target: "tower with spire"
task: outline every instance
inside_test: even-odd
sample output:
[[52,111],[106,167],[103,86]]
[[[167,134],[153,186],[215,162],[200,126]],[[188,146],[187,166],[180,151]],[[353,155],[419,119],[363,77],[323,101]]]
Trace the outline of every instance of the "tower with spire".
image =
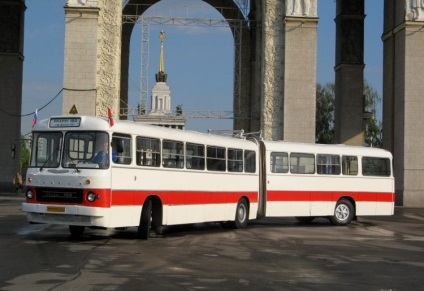
[[156,85],[152,88],[151,99],[151,107],[148,114],[135,116],[135,121],[156,125],[181,129],[185,128],[186,119],[181,113],[181,109],[178,105],[176,115],[172,115],[170,89],[166,83],[168,75],[165,71],[164,56],[164,50],[165,32],[162,30],[159,35],[160,42],[160,48],[159,71],[155,74]]
[[167,79],[167,74],[165,73],[164,58],[164,48],[165,32],[162,30],[159,35],[159,38],[161,42],[160,49],[159,71],[156,75],[156,85],[152,88],[151,103],[152,108],[151,109],[151,114],[155,114],[162,115],[171,113],[171,103],[170,90],[166,83]]

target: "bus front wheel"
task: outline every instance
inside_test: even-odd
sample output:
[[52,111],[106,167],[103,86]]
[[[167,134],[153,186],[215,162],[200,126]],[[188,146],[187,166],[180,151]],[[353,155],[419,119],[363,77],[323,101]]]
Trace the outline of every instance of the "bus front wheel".
[[243,199],[240,199],[237,205],[235,217],[234,226],[235,228],[239,229],[243,228],[247,226],[249,213],[248,208],[247,202],[245,198],[241,198]]
[[139,227],[138,228],[138,234],[139,238],[144,239],[148,239],[150,235],[151,224],[152,220],[152,201],[151,199],[147,199],[144,204],[142,210]]
[[352,204],[349,200],[342,198],[337,203],[334,211],[334,215],[330,217],[330,221],[335,225],[340,226],[348,225],[353,219],[354,217],[354,208]]

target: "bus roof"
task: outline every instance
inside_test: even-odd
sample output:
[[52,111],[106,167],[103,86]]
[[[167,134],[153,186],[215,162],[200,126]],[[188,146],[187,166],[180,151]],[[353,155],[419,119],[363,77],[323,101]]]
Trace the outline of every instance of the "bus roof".
[[[107,118],[88,116],[64,115],[66,116],[53,116],[47,119],[40,120],[34,127],[32,131],[105,131],[113,133],[129,134],[156,138],[173,140],[203,144],[230,147],[240,147],[255,150],[257,147],[253,141],[240,138],[192,131],[169,128],[141,123],[127,120],[114,120],[114,125],[111,127]],[[80,120],[80,122],[73,123],[66,120]],[[59,120],[65,120],[62,124],[55,122]]]
[[386,150],[378,148],[374,148],[361,146],[352,146],[341,144],[314,144],[302,143],[279,141],[263,141],[267,151],[278,151],[291,152],[304,153],[327,154],[352,155],[363,156],[367,156],[384,157],[393,158],[390,152]]

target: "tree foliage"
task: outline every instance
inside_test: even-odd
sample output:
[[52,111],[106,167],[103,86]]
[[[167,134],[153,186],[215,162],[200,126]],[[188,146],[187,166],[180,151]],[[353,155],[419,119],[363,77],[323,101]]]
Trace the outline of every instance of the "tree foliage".
[[376,90],[370,86],[368,82],[364,79],[364,97],[365,95],[364,105],[365,111],[371,113],[373,117],[366,121],[365,136],[365,145],[369,146],[382,148],[382,122],[377,120],[375,117],[376,115],[376,107],[377,103],[381,102],[381,98]]
[[[317,93],[316,108],[316,143],[329,144],[334,142],[334,129],[335,117],[334,113],[335,109],[335,83],[328,83],[324,85],[317,84],[316,95]],[[375,118],[377,102],[381,102],[381,98],[376,90],[370,86],[368,82],[364,79],[364,110],[374,117],[366,120],[365,131],[365,146],[382,147],[382,123]]]
[[25,178],[26,171],[28,167],[29,163],[30,157],[29,140],[27,138],[26,140],[24,136],[21,136],[20,143],[20,163],[21,173]]
[[328,83],[325,85],[317,84],[316,92],[317,96],[316,105],[316,143],[327,144],[333,143],[334,139],[334,129],[335,91],[335,87],[334,83]]

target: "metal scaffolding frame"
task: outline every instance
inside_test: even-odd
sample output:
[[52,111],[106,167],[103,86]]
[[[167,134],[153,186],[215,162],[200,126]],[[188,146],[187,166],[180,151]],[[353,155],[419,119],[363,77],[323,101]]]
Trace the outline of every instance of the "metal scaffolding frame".
[[[242,112],[240,99],[241,93],[241,68],[242,64],[241,59],[242,33],[243,25],[247,21],[239,19],[223,19],[201,18],[177,17],[153,16],[141,17],[137,15],[123,15],[123,23],[129,23],[140,24],[142,33],[141,56],[141,91],[139,105],[136,111],[130,108],[126,109],[121,109],[121,115],[134,115],[135,111],[138,114],[147,113],[147,100],[149,95],[148,88],[149,52],[150,25],[170,25],[193,26],[228,27],[232,29],[234,37],[234,45],[235,49],[234,62],[234,93],[233,91],[234,102],[232,118],[250,118],[247,113]],[[214,111],[208,114],[203,111],[196,113],[191,112],[187,117],[196,118],[228,118],[228,111],[218,114]],[[240,1],[246,4],[249,0]],[[185,111],[185,115],[189,112]]]
[[140,19],[141,23],[142,40],[141,47],[141,83],[140,98],[137,110],[138,114],[142,114],[142,112],[146,110],[148,94],[148,83],[149,61],[149,51],[150,29],[149,22],[144,20],[145,19]]

